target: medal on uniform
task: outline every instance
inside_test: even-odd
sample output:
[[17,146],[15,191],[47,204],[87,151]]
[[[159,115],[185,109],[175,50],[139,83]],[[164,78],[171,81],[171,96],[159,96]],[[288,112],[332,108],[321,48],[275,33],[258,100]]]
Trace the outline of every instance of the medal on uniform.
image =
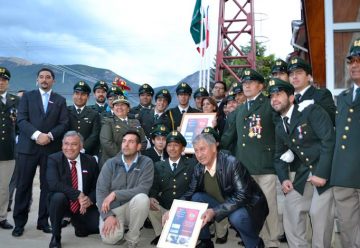
[[13,108],[10,109],[10,118],[12,121],[14,125],[16,122],[17,113],[17,109],[13,107]]
[[255,123],[255,114],[249,117],[250,122],[249,120],[249,132],[248,136],[251,138],[253,138],[256,134],[255,129],[254,131]]
[[256,125],[257,137],[259,140],[262,136],[261,137],[262,128],[261,123],[261,119],[260,115],[257,115],[256,120]]
[[298,138],[301,139],[303,138],[303,134],[301,126],[298,126],[297,128],[299,135],[298,133]]

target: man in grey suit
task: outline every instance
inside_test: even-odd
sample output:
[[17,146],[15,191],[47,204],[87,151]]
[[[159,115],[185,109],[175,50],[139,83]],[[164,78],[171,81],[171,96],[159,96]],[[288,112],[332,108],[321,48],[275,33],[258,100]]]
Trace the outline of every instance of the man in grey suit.
[[17,160],[18,170],[18,180],[13,217],[15,223],[15,227],[12,234],[15,238],[23,235],[24,227],[27,222],[30,202],[31,200],[33,179],[38,165],[40,165],[40,185],[41,193],[40,193],[37,229],[47,233],[51,233],[51,229],[48,223],[48,213],[46,203],[48,188],[45,177],[47,157],[50,154],[61,150],[61,141],[64,134],[68,128],[69,118],[65,98],[52,91],[52,87],[55,81],[55,76],[53,71],[47,68],[43,68],[38,71],[37,77],[38,89],[25,93],[21,99],[19,105],[17,120],[19,128],[19,140],[17,146],[18,156]]

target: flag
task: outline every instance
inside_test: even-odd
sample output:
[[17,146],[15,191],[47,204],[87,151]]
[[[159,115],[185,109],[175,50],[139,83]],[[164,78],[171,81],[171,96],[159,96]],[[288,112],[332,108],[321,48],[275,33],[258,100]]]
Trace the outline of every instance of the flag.
[[199,53],[203,56],[207,47],[209,46],[209,36],[208,15],[208,6],[206,12],[202,9],[202,0],[196,0],[196,2],[193,14],[191,23],[190,32],[194,41],[197,46],[197,49]]

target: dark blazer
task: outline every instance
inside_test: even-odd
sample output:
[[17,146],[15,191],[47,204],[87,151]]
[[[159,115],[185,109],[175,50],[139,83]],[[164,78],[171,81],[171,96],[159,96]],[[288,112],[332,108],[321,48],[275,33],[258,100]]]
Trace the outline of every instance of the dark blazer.
[[[64,193],[68,199],[73,201],[76,200],[80,193],[80,191],[72,187],[71,172],[69,163],[62,151],[55,153],[48,156],[48,161],[47,166],[46,177],[49,187],[50,195],[54,193],[59,192]],[[90,198],[95,206],[96,198],[96,185],[99,172],[98,166],[95,159],[92,156],[80,153],[81,168],[82,172],[83,188],[83,193]]]
[[138,114],[139,115],[141,110],[153,110],[155,106],[155,105],[151,103],[150,106],[150,108],[145,108],[139,104],[136,106],[130,109],[129,113],[129,117],[132,118],[138,118]]
[[[154,163],[154,164],[159,161],[161,161],[161,156],[159,156],[157,152],[156,152],[154,147],[151,147],[142,152],[142,155],[146,156],[150,158],[151,158]],[[166,149],[164,149],[163,154],[163,160],[164,160],[168,158],[168,153],[167,155]]]
[[154,172],[154,179],[152,187],[149,192],[149,196],[157,199],[160,205],[166,209],[170,209],[171,206],[174,199],[178,199],[188,190],[191,180],[196,160],[182,156],[175,172],[173,172],[171,168],[169,163],[169,159],[155,163]]
[[[228,118],[227,128],[225,129],[221,139],[221,147],[228,150],[234,150],[236,158],[248,169],[251,175],[271,174],[275,174],[275,170],[273,162],[275,143],[275,134],[274,117],[276,114],[273,110],[270,104],[270,100],[261,93],[255,100],[250,109],[248,110],[246,103],[239,106]],[[250,137],[250,123],[256,124],[258,120],[256,120],[258,117],[261,128],[261,136],[254,136]],[[233,144],[236,144],[235,150],[233,149]]]
[[[182,114],[179,109],[177,105],[175,108],[172,108],[166,111],[166,112],[170,119],[170,121],[171,127],[170,125],[170,130],[177,130],[177,127],[179,127],[181,123],[182,118]],[[190,106],[189,107],[186,113],[200,113],[202,112]]]
[[[253,221],[254,227],[259,233],[269,212],[266,198],[258,184],[256,183],[247,170],[234,156],[228,155],[220,151],[217,155],[216,176],[222,196],[225,201],[214,208],[215,214],[215,220],[218,222],[227,217],[233,212],[242,207],[246,208]],[[198,163],[195,167],[191,182],[188,191],[183,195],[182,199],[190,200],[192,195],[197,192],[204,192],[204,165]]]
[[[36,90],[31,91],[24,94],[20,101],[18,111],[17,122],[20,131],[19,140],[17,146],[17,152],[25,154],[34,154],[42,151],[48,154],[56,152],[61,150],[62,137],[69,127],[69,120],[67,107],[65,98],[52,91],[49,100],[47,111],[46,114],[44,111],[40,92],[37,88]],[[44,146],[37,145],[35,141],[30,138],[36,130],[45,133],[51,132],[53,136],[54,140],[49,143],[48,145]]]
[[342,92],[337,98],[336,125],[336,139],[335,150],[333,160],[331,180],[331,185],[350,188],[360,189],[360,182],[359,178],[360,172],[360,154],[359,150],[360,142],[360,98],[358,97],[355,102],[352,101],[354,88],[353,87]]
[[318,89],[320,88],[315,88],[314,86],[310,86],[302,96],[300,100],[300,102],[304,101],[305,100],[314,100],[314,102],[324,108],[324,109],[329,115],[333,123],[334,125],[335,123],[335,115],[336,107],[333,98],[332,94],[328,89],[324,88]]
[[328,180],[325,186],[316,188],[320,194],[329,188],[329,182],[331,171],[331,166],[335,140],[335,132],[330,118],[324,109],[316,104],[307,107],[301,112],[298,111],[298,106],[294,104],[294,109],[291,117],[289,134],[286,133],[282,120],[276,123],[276,141],[275,166],[279,179],[281,183],[285,180],[289,179],[289,175],[288,164],[280,159],[281,155],[289,149],[295,154],[296,160],[292,163],[297,163],[295,178],[293,184],[295,190],[302,194],[310,172],[311,174]]
[[0,99],[0,157],[0,161],[13,160],[15,153],[15,147],[16,125],[16,120],[17,110],[19,102],[19,97],[8,93],[6,95],[6,104],[4,105]]
[[139,112],[138,120],[139,119],[141,125],[144,130],[146,136],[149,140],[151,138],[151,134],[152,128],[155,124],[163,124],[170,130],[171,130],[171,126],[170,119],[167,113],[166,112],[161,115],[157,120],[155,120],[154,115],[154,109],[149,110],[145,109],[144,109]]
[[107,111],[106,110],[108,106],[108,105],[106,102],[103,107],[102,107],[95,103],[94,105],[89,106],[90,108],[98,112],[98,113],[102,113]]
[[70,121],[70,130],[74,130],[78,132],[83,136],[84,140],[84,145],[85,153],[91,155],[97,155],[99,151],[99,135],[101,127],[100,121],[100,117],[99,113],[92,109],[86,106],[79,115],[76,111],[75,106],[68,106],[69,115]]

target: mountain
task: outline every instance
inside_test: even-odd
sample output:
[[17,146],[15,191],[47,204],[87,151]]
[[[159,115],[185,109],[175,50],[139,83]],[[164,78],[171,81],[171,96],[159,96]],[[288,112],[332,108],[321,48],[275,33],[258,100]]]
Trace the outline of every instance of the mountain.
[[[83,80],[89,84],[91,88],[94,86],[95,82],[101,79],[105,81],[110,85],[113,80],[116,76],[120,76],[132,90],[127,94],[132,107],[138,105],[138,90],[140,85],[134,82],[128,81],[124,75],[118,75],[112,71],[107,69],[93,67],[85,65],[65,65],[37,64],[31,62],[20,58],[12,57],[0,57],[0,65],[9,69],[11,73],[11,77],[9,91],[14,93],[20,90],[32,90],[36,88],[36,81],[37,73],[41,68],[46,67],[50,68],[54,71],[56,82],[53,87],[54,91],[64,96],[67,100],[68,104],[72,104],[73,85],[78,81]],[[198,83],[199,73],[197,72],[187,76],[178,82],[187,82],[194,90],[198,88]],[[154,88],[155,92],[162,88],[166,87],[172,94],[172,101],[171,106],[175,106],[177,102],[175,90],[177,84],[175,85],[166,85]],[[93,104],[94,100],[93,97],[90,97],[88,104]]]

